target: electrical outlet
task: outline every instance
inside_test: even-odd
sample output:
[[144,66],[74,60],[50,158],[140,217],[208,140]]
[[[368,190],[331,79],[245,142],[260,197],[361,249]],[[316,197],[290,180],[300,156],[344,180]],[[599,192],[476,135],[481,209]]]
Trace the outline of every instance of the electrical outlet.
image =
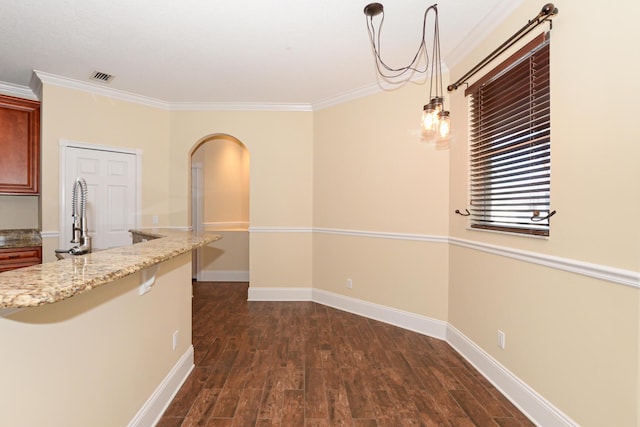
[[499,330],[498,329],[497,336],[497,343],[498,347],[504,350],[505,349],[506,341],[506,335],[503,331]]
[[352,283],[352,279],[348,278],[346,281],[346,286],[348,289],[352,289],[353,284]]
[[176,331],[174,331],[172,338],[172,346],[173,350],[176,350],[178,344],[179,332],[177,329]]
[[158,215],[153,215],[152,218],[152,223],[153,225],[157,225],[159,223],[159,219]]

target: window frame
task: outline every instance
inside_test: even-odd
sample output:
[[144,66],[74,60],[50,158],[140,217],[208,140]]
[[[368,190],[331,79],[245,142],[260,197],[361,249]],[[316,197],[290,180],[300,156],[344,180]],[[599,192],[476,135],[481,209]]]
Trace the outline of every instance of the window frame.
[[502,232],[514,235],[549,237],[550,233],[551,146],[550,44],[549,33],[543,33],[536,37],[465,90],[469,107],[469,192],[470,228],[476,230]]

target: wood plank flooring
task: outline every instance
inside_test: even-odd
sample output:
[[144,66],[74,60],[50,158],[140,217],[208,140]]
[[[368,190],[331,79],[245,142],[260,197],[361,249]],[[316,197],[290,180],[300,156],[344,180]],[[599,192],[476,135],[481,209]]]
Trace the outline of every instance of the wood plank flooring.
[[196,366],[158,423],[158,427],[216,426],[301,427],[349,426],[360,427],[436,426],[500,426],[504,427],[533,426],[530,421],[445,342],[372,320],[311,302],[247,302],[248,284],[194,282],[193,317],[193,337]]

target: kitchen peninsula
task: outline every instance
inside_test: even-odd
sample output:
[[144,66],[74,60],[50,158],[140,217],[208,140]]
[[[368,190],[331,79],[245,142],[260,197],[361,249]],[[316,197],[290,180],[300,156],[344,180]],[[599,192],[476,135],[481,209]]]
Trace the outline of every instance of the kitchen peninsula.
[[148,426],[154,423],[193,367],[193,347],[191,343],[191,251],[216,240],[220,237],[209,233],[201,234],[165,229],[135,231],[157,238],[139,243],[16,270],[0,273],[0,332],[3,342],[0,358],[0,376],[3,380],[0,396],[0,409],[3,421],[12,426],[127,426]]

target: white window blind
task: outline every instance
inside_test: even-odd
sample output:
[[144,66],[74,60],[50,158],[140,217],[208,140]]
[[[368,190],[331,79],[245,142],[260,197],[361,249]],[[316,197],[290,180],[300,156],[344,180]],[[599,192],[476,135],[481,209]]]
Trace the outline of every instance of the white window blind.
[[470,219],[472,228],[545,236],[549,236],[550,190],[550,168],[551,150],[550,125],[549,41],[543,34],[527,45],[467,89],[465,94],[470,96]]

